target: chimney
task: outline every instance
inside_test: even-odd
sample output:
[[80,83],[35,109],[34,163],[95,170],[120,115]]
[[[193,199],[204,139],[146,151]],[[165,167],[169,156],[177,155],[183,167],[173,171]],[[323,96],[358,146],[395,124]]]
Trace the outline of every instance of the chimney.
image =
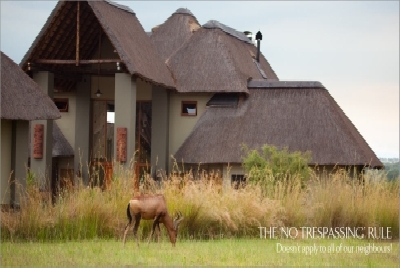
[[249,39],[254,46],[256,46],[255,38],[252,32],[250,31],[245,31],[243,32],[245,36]]
[[257,46],[257,55],[256,59],[259,64],[260,50],[260,42],[262,39],[262,35],[260,31],[259,30],[256,34]]
[[252,39],[252,32],[248,31],[244,31],[243,33],[248,37],[250,41],[254,41]]

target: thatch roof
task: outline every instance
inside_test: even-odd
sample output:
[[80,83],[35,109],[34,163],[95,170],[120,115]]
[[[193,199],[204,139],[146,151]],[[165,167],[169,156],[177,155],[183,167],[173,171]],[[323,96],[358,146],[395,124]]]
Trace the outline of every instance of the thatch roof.
[[57,119],[61,117],[59,111],[52,100],[44,92],[37,83],[32,80],[28,75],[21,70],[21,68],[6,55],[2,51],[1,54],[1,119],[18,120],[32,120],[53,119]]
[[192,36],[193,32],[201,27],[194,15],[187,9],[180,8],[169,17],[163,24],[153,28],[150,38],[163,60],[166,60],[176,51]]
[[56,123],[55,121],[53,124],[53,133],[52,131],[53,137],[53,141],[52,156],[55,157],[73,157],[74,155],[74,150],[68,141],[65,137],[60,129]]
[[260,55],[260,64],[255,59],[257,53],[257,49],[248,39],[244,34],[215,21],[211,21],[193,33],[191,37],[171,56],[167,62],[176,80],[176,87],[177,91],[182,93],[193,92],[227,92],[248,93],[247,85],[247,81],[251,79],[259,79],[266,78],[273,81],[278,80],[277,76],[263,55]]
[[246,100],[236,107],[210,107],[205,111],[188,137],[174,155],[177,160],[187,163],[242,163],[242,157],[241,144],[246,144],[250,149],[259,148],[266,143],[282,148],[287,146],[290,151],[312,151],[312,164],[327,165],[356,165],[376,167],[382,167],[383,165],[355,127],[326,89],[318,82],[278,82],[258,81],[258,85],[249,87],[250,94]]
[[[79,21],[80,30],[79,47],[79,60],[98,58],[97,52],[99,41],[99,36],[102,32],[110,41],[116,51],[114,59],[120,59],[122,64],[128,73],[139,77],[148,82],[169,88],[174,88],[174,83],[170,72],[158,54],[154,46],[138,20],[134,12],[127,7],[108,1],[79,1],[80,14]],[[28,70],[28,62],[36,69],[47,70],[56,73],[55,87],[68,91],[74,89],[77,78],[71,79],[73,74],[78,76],[84,73],[90,73],[88,66],[75,66],[75,64],[48,64],[40,63],[36,60],[43,59],[76,60],[77,22],[78,1],[59,1],[37,37],[21,62],[21,66],[24,70]],[[114,63],[112,72],[116,72]],[[66,73],[69,74],[69,80],[67,79]],[[102,70],[103,74],[108,70]]]

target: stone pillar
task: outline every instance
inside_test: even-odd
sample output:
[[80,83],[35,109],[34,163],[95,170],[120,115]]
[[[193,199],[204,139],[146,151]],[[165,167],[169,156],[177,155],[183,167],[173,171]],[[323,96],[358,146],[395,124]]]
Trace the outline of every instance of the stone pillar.
[[[133,176],[134,172],[135,142],[136,101],[136,94],[137,90],[136,85],[136,80],[132,78],[130,74],[122,73],[115,73],[115,106],[114,145],[114,156],[117,156],[118,139],[117,130],[119,128],[126,128],[126,162],[119,162],[120,166],[127,172]],[[114,172],[116,171],[114,167]]]
[[169,95],[167,90],[160,87],[152,86],[152,127],[151,158],[152,171],[155,172],[156,177],[159,177],[160,175],[164,176],[168,174],[168,170],[169,156],[168,157],[169,149]]
[[0,180],[1,178],[0,187],[0,194],[1,198],[0,201],[1,205],[1,209],[5,208],[5,209],[9,208],[10,203],[11,199],[10,194],[10,185],[9,183],[12,165],[12,143],[9,142],[12,140],[12,128],[13,122],[10,120],[1,119],[0,135],[1,137],[1,147],[0,154],[1,158],[0,165]]
[[90,158],[90,131],[91,123],[90,119],[91,109],[91,80],[90,76],[84,75],[82,81],[77,83],[76,94],[76,113],[75,128],[74,163],[74,167],[76,178],[82,178],[83,183],[88,184],[89,176],[88,177]]
[[15,125],[15,132],[12,134],[15,135],[15,144],[12,145],[15,149],[15,153],[14,157],[15,157],[14,165],[12,168],[14,171],[14,173],[16,184],[13,190],[12,197],[12,203],[19,205],[20,203],[20,194],[22,194],[26,188],[26,184],[27,172],[26,167],[28,166],[29,150],[28,144],[29,134],[28,136],[29,130],[29,121],[17,120],[19,121],[14,121]]
[[[52,161],[52,152],[53,138],[52,134],[53,128],[53,120],[35,120],[31,122],[31,163],[30,168],[32,172],[33,172],[41,190],[51,192]],[[54,88],[54,74],[46,71],[41,71],[33,74],[33,79],[51,99],[53,98]],[[42,139],[43,145],[41,158],[34,158],[35,129],[35,125],[43,125],[43,135]],[[39,102],[37,105],[41,105]]]

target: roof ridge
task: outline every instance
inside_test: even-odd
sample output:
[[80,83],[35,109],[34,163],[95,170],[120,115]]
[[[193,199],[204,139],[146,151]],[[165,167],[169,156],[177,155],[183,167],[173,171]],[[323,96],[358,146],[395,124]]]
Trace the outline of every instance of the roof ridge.
[[185,8],[179,8],[171,15],[178,14],[185,14],[189,15],[194,16],[194,15],[189,9]]
[[251,41],[244,33],[239,31],[224,24],[216,20],[209,20],[208,22],[202,25],[203,28],[207,28],[209,29],[216,28],[220,29],[226,33],[240,40],[250,44],[254,45]]
[[317,81],[275,81],[260,79],[253,79],[248,82],[248,88],[311,88],[325,88],[321,82]]
[[260,64],[257,60],[253,59],[253,61],[255,64],[262,77],[265,79],[267,79],[267,77],[263,69],[262,69]]
[[111,0],[103,0],[106,2],[111,5],[123,10],[133,14],[136,15],[134,11],[127,6],[119,4]]

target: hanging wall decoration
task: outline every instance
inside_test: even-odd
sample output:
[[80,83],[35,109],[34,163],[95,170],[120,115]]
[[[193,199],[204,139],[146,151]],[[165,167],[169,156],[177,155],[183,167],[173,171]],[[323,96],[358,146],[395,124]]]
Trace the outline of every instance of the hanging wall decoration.
[[127,128],[124,128],[121,127],[117,128],[117,161],[122,162],[126,162],[127,154]]
[[34,138],[33,149],[33,158],[38,159],[42,159],[43,157],[43,150],[44,132],[44,125],[42,124],[36,124],[34,127],[34,135],[33,140]]

